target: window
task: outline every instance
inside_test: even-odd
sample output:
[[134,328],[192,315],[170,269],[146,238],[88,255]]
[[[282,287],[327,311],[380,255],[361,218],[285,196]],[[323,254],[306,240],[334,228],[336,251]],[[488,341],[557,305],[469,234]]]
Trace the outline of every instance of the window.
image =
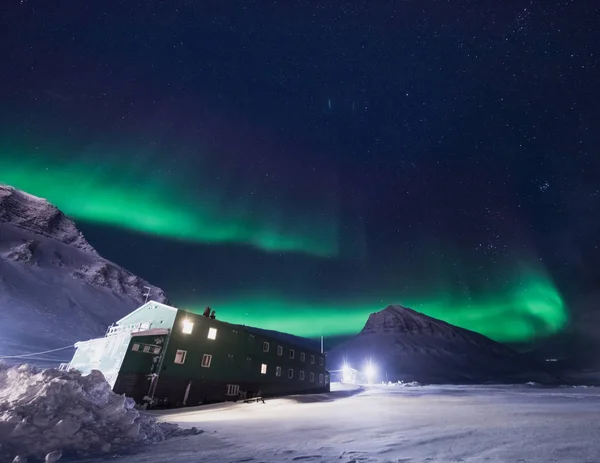
[[143,351],[145,353],[149,353],[151,348],[151,346],[144,346]]
[[230,384],[226,386],[226,395],[229,396],[237,396],[239,393],[239,385],[232,385]]
[[323,364],[323,358],[321,357],[319,357],[319,365],[322,366]]
[[299,378],[300,380],[304,380],[305,378],[305,373],[304,371],[300,371],[299,374]]
[[311,372],[310,375],[310,381],[313,382],[314,382],[314,373]]
[[159,354],[161,350],[161,348],[159,347],[155,347],[153,351],[154,354]]
[[176,353],[174,362],[178,364],[184,364],[187,352],[188,351],[182,350],[177,350]]
[[229,355],[228,353],[228,359],[231,361],[235,360],[234,359],[234,355],[230,353]]
[[283,354],[283,347],[281,346],[277,346],[277,355],[280,356]]
[[269,352],[270,345],[269,342],[263,342],[263,352]]
[[288,378],[292,379],[294,375],[294,371],[291,367],[289,370],[288,368]]
[[140,345],[136,343],[137,344],[133,344],[132,347],[132,351],[139,351],[139,349]]
[[182,331],[183,334],[191,334],[193,330],[194,324],[194,323],[188,320],[184,320],[183,322]]
[[207,338],[210,339],[215,340],[217,335],[217,329],[215,328],[209,328]]
[[328,384],[329,382],[329,375],[326,374],[325,377],[325,384]]
[[292,349],[290,349],[290,351],[289,355],[290,359],[294,359],[295,357],[295,351]]
[[211,364],[212,359],[212,355],[206,354],[204,354],[202,360],[201,366],[207,368],[209,368]]
[[266,374],[267,372],[267,364],[261,364],[261,374]]
[[310,363],[313,364],[315,363],[315,359],[314,355],[311,355],[310,358]]
[[319,382],[320,384],[323,383],[323,374],[319,374]]
[[280,377],[281,375],[281,368],[280,366],[276,366],[276,376]]
[[306,353],[302,352],[300,354],[300,360],[303,362],[305,362],[305,354]]

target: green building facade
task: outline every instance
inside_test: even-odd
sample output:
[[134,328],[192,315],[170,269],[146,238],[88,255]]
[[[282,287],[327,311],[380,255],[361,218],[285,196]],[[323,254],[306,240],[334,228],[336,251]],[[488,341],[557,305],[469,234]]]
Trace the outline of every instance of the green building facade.
[[256,396],[269,397],[293,394],[328,392],[329,388],[329,375],[326,369],[325,356],[317,349],[311,349],[249,327],[229,323],[150,301],[120,320],[108,330],[105,337],[76,344],[77,350],[69,366],[87,374],[91,369],[101,370],[115,391],[134,398],[136,402],[169,407],[190,406],[218,401],[243,399]]

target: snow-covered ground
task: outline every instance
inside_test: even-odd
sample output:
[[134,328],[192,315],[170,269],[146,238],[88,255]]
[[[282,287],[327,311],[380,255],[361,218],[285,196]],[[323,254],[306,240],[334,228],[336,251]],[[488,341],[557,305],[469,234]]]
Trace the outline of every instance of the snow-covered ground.
[[371,387],[353,394],[347,390],[326,394],[267,400],[265,404],[224,404],[173,411],[153,412],[159,420],[187,427],[196,426],[204,430],[203,434],[167,440],[151,446],[140,448],[136,453],[79,461],[94,462],[102,461],[139,463],[208,462],[412,462],[600,462],[600,437],[597,424],[600,420],[600,388],[542,388],[531,385],[517,386],[419,386],[415,387],[387,386]]

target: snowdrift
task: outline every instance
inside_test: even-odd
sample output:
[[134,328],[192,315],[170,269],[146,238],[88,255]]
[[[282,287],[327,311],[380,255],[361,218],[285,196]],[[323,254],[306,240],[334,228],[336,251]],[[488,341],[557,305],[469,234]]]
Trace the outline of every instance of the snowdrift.
[[201,433],[195,428],[183,431],[177,425],[157,422],[151,417],[137,411],[132,399],[114,393],[100,371],[93,371],[86,377],[75,371],[65,372],[53,369],[41,369],[28,365],[10,367],[0,361],[0,461],[11,461],[15,458],[39,458],[54,462],[63,455],[90,455],[123,451],[133,446],[158,442],[171,437]]

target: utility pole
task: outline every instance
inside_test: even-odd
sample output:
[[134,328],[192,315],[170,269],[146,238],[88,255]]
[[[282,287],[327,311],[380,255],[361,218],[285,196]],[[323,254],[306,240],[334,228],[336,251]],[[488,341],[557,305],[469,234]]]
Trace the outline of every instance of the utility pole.
[[151,288],[147,286],[144,286],[144,287],[147,291],[145,295],[144,293],[145,299],[144,304],[147,303],[149,296],[150,296]]

